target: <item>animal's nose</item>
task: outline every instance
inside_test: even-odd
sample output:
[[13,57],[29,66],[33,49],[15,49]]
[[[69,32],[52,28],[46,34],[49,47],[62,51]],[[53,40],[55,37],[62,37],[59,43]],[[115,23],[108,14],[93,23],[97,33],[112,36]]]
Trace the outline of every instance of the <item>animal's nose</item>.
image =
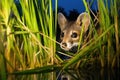
[[67,43],[62,43],[62,47],[64,48],[67,47]]

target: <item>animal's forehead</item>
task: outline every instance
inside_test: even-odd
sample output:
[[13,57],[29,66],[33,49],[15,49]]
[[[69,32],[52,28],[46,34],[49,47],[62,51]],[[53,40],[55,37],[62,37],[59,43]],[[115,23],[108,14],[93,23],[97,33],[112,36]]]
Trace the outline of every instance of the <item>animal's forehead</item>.
[[73,31],[80,31],[80,25],[76,24],[76,22],[72,22],[74,21],[67,23],[64,29],[62,30],[66,32]]

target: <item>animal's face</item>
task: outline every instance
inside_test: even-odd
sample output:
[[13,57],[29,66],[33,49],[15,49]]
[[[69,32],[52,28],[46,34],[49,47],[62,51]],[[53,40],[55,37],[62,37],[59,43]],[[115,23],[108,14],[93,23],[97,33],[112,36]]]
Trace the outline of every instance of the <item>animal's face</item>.
[[58,23],[60,27],[61,31],[61,35],[60,36],[61,42],[60,46],[63,50],[68,51],[72,49],[74,47],[78,46],[80,34],[82,29],[83,26],[84,28],[84,32],[83,30],[84,34],[87,30],[90,23],[90,18],[88,14],[87,13],[83,13],[79,15],[76,21],[71,21],[69,22],[62,13],[58,13]]

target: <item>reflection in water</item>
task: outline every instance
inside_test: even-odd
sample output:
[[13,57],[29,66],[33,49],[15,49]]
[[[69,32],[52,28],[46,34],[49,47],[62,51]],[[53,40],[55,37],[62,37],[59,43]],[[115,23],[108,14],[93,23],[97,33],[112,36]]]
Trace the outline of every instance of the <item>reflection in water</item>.
[[39,74],[24,75],[8,75],[8,79],[6,80],[120,80],[119,78],[120,70],[118,69],[112,69],[104,68],[106,69],[94,68],[84,68],[86,69],[82,69],[70,70],[64,71],[58,76],[56,72],[47,73]]
[[120,76],[119,78],[120,70],[118,69],[107,69],[109,68],[102,69],[96,68],[98,69],[94,68],[90,68],[92,69],[84,69],[74,70],[64,71],[60,76],[58,80],[119,80]]

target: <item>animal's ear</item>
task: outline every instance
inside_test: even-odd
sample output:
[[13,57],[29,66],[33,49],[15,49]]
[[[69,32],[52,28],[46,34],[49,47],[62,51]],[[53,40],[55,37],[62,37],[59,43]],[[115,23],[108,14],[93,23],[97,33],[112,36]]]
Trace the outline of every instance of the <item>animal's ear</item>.
[[90,17],[88,13],[84,12],[85,13],[81,13],[77,18],[76,23],[81,26],[84,26],[84,32],[86,32],[87,31],[90,24]]
[[63,30],[67,22],[67,20],[63,14],[62,13],[58,13],[58,23],[60,27],[61,30]]

